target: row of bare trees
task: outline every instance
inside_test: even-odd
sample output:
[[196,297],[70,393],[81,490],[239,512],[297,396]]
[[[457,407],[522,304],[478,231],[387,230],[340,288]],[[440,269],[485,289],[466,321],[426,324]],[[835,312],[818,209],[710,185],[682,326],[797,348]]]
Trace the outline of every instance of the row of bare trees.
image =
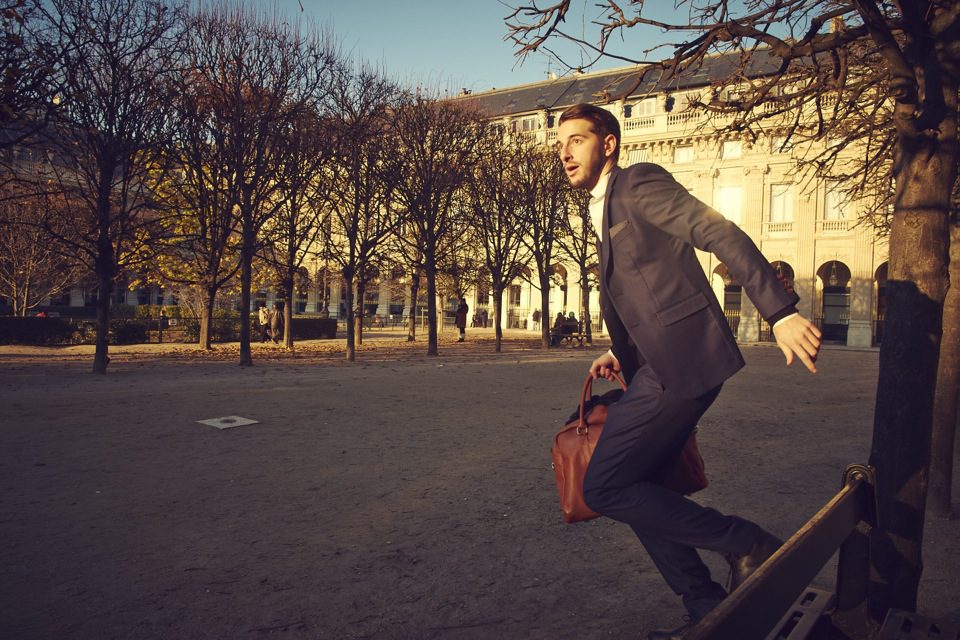
[[[47,279],[47,294],[65,285],[77,266],[97,280],[96,373],[106,372],[112,295],[121,279],[137,273],[139,280],[189,290],[200,300],[200,347],[210,348],[214,309],[228,286],[240,291],[240,365],[252,364],[250,326],[251,291],[268,281],[289,301],[309,260],[325,264],[343,281],[348,325],[347,358],[353,361],[361,326],[354,310],[375,277],[400,274],[416,288],[426,287],[428,327],[427,352],[435,356],[438,347],[437,296],[492,286],[499,324],[502,294],[510,283],[536,270],[546,319],[551,273],[564,238],[574,238],[566,211],[576,202],[550,150],[502,131],[465,103],[399,87],[380,70],[348,59],[337,47],[332,35],[226,3],[190,10],[190,5],[147,0],[36,0],[18,2],[13,11],[20,44],[43,62],[44,79],[11,104],[7,129],[26,132],[31,113],[43,119],[24,136],[6,138],[15,189],[8,190],[1,230],[8,239],[27,227],[51,241],[38,244],[71,268]],[[285,344],[292,348],[291,305],[285,304]],[[588,224],[584,207],[575,207],[578,232]],[[595,256],[581,252],[580,269],[586,275]],[[409,336],[415,338],[416,320],[411,313]]]

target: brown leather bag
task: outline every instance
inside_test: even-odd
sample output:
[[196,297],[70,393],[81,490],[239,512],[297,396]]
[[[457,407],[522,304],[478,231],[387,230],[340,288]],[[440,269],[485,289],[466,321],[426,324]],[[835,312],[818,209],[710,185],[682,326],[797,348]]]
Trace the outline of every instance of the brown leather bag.
[[[592,377],[588,375],[582,390],[578,415],[569,421],[556,435],[551,452],[564,521],[570,523],[589,520],[599,516],[586,505],[583,496],[583,482],[587,467],[603,428],[607,414],[607,406],[603,403],[596,403],[586,412],[587,400],[592,394]],[[708,487],[708,481],[705,474],[704,463],[696,442],[695,429],[682,449],[673,461],[665,463],[655,480],[662,485],[683,494],[688,495]],[[626,391],[626,385],[622,378],[615,376],[622,389]]]

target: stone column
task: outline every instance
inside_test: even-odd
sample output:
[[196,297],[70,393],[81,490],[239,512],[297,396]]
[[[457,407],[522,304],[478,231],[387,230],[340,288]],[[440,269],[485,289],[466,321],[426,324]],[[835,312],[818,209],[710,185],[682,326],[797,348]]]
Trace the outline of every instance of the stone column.
[[873,341],[873,328],[872,323],[874,303],[874,288],[873,237],[866,229],[858,227],[854,229],[854,237],[851,270],[849,321],[846,346],[862,348],[871,346]]

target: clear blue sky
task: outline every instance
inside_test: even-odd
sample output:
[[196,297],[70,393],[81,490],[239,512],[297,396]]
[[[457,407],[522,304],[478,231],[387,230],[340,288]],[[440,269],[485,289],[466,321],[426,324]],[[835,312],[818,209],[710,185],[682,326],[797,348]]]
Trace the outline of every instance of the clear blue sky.
[[[281,10],[303,18],[305,22],[331,28],[343,48],[354,56],[380,65],[388,75],[410,86],[418,83],[456,91],[463,87],[475,91],[507,87],[546,79],[548,69],[562,75],[567,71],[541,53],[530,56],[519,65],[512,45],[503,39],[507,32],[503,18],[512,11],[499,0],[276,0]],[[574,2],[565,26],[572,32],[586,33],[589,41],[596,41],[596,30],[582,14],[583,2]],[[622,67],[627,63],[606,60],[594,69]],[[511,6],[526,0],[504,0]],[[665,8],[672,8],[673,3],[664,1]],[[593,7],[595,1],[587,1],[587,7]]]

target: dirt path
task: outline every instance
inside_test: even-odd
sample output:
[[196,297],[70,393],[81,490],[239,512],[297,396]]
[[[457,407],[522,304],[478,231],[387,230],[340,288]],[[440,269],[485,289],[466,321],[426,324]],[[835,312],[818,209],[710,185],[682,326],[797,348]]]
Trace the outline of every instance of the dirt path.
[[[89,353],[80,348],[36,350],[0,347],[0,638],[30,639],[352,638],[392,639],[636,638],[653,626],[675,625],[683,612],[627,528],[604,520],[570,526],[561,523],[549,463],[549,439],[573,409],[588,361],[606,346],[539,350],[535,340],[512,335],[501,354],[493,353],[489,335],[468,329],[468,343],[455,345],[446,338],[436,359],[388,334],[369,340],[353,365],[342,362],[341,341],[300,345],[295,355],[256,344],[256,367],[239,368],[230,345],[200,357],[189,347],[153,346],[113,349],[109,375],[92,376]],[[831,350],[824,352],[818,377],[784,367],[778,350],[762,346],[744,348],[749,367],[730,382],[702,423],[700,441],[713,483],[700,500],[755,519],[779,535],[788,536],[837,490],[846,463],[867,461],[878,353]],[[960,621],[960,524],[955,521],[928,524],[921,612]],[[246,416],[260,423],[221,431],[195,421],[228,415]],[[710,556],[710,566],[723,579],[723,560]],[[819,582],[829,588],[832,574],[825,570]]]

